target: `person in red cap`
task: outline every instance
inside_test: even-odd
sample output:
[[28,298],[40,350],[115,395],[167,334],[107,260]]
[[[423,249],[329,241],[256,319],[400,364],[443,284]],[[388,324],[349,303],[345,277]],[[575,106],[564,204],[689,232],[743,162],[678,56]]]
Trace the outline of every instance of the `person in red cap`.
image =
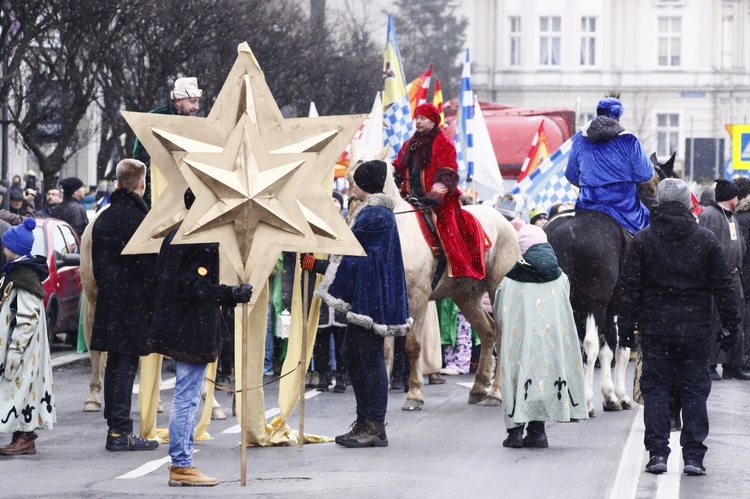
[[435,216],[435,227],[447,259],[449,277],[485,278],[484,252],[489,243],[479,222],[469,213],[461,209],[458,168],[455,148],[452,142],[440,128],[440,113],[433,104],[426,103],[417,107],[415,122],[416,133],[404,143],[394,163],[394,177],[403,198],[411,198],[416,204],[427,207]]

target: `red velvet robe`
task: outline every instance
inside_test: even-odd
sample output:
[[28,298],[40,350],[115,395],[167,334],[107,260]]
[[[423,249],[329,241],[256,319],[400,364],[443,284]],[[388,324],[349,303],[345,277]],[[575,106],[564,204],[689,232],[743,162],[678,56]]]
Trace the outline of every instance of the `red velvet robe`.
[[[485,250],[489,245],[486,234],[475,217],[461,208],[460,199],[461,191],[454,185],[448,185],[448,192],[444,195],[442,204],[432,209],[435,225],[448,262],[448,272],[451,277],[467,277],[482,280],[485,276]],[[442,169],[449,169],[457,173],[458,168],[455,148],[445,133],[441,132],[433,139],[430,163],[421,173],[421,179],[424,191],[434,197],[437,192],[432,189],[437,177],[446,177],[438,173]],[[409,165],[405,164],[404,153],[411,145],[411,138],[402,147],[393,165],[404,178],[401,189],[402,197],[411,194],[411,183],[409,179]]]

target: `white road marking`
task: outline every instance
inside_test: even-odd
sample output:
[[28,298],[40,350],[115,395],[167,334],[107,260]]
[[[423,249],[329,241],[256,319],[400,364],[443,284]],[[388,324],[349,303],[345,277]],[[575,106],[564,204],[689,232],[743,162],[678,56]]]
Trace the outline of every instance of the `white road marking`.
[[670,437],[670,448],[671,450],[667,473],[659,474],[655,499],[679,499],[683,464],[681,453],[680,438],[681,432],[671,432]]
[[[171,463],[171,456],[167,456],[161,459],[150,461],[136,469],[123,475],[116,477],[116,479],[132,479],[141,477],[146,475],[160,468],[165,464]],[[196,453],[200,451],[197,449],[193,451]]]
[[[164,390],[173,389],[176,381],[176,377],[172,377],[161,381],[160,391]],[[139,384],[134,384],[133,389],[133,394],[139,394]]]
[[[220,433],[224,434],[237,434],[241,433],[241,426],[238,424],[226,429]],[[265,415],[266,419],[269,419],[279,414],[280,414],[280,408],[276,407],[265,411]],[[305,393],[305,400],[309,399],[319,395],[321,393],[316,390],[311,390]]]
[[470,389],[473,388],[474,384],[469,382],[457,382],[456,384]]
[[645,450],[643,446],[643,437],[645,428],[643,420],[643,411],[642,406],[638,406],[638,412],[635,417],[624,448],[610,497],[610,499],[629,499],[636,496],[637,489],[639,478],[642,472]]
[[51,361],[51,366],[54,368],[88,358],[89,358],[89,354],[87,353],[80,354],[74,353],[54,357]]

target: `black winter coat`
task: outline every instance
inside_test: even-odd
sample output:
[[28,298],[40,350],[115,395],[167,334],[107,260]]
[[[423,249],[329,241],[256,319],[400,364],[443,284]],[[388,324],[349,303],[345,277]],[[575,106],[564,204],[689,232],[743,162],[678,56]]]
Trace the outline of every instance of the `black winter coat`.
[[219,284],[219,257],[218,244],[171,244],[178,229],[174,229],[163,241],[157,261],[156,296],[155,310],[147,344],[148,351],[170,356],[179,361],[197,363],[210,363],[217,359],[221,345],[221,330],[229,326],[221,323],[221,307],[235,307],[236,303],[232,296],[231,287]]
[[122,251],[148,212],[146,205],[136,193],[118,188],[111,196],[111,205],[99,214],[94,223],[92,234],[92,265],[98,291],[91,343],[91,350],[118,352],[142,356],[148,353],[145,348],[153,312],[156,258],[154,254],[132,255],[121,255]]
[[631,243],[620,277],[620,288],[618,308],[618,327],[623,335],[636,327],[641,335],[702,335],[710,333],[712,298],[716,301],[723,326],[735,332],[739,329],[740,319],[737,296],[732,285],[732,279],[718,239],[714,233],[698,224],[689,210],[677,202],[668,202],[651,210],[651,226],[637,233]]
[[54,218],[60,219],[68,223],[74,230],[78,234],[79,238],[82,237],[84,231],[88,223],[88,217],[85,209],[78,200],[72,197],[69,197],[64,199],[62,203],[53,208],[51,213]]

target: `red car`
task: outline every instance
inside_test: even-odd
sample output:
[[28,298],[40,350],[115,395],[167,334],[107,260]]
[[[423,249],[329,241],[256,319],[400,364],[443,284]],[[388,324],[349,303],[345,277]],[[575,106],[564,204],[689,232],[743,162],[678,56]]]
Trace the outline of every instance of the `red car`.
[[82,284],[80,274],[80,242],[79,238],[71,226],[62,220],[50,218],[36,218],[37,227],[33,230],[35,238],[31,254],[46,257],[50,275],[43,283],[46,294],[44,300],[49,340],[51,345],[59,333],[66,333],[70,335],[70,343],[74,345],[77,338],[80,296],[82,292]]

